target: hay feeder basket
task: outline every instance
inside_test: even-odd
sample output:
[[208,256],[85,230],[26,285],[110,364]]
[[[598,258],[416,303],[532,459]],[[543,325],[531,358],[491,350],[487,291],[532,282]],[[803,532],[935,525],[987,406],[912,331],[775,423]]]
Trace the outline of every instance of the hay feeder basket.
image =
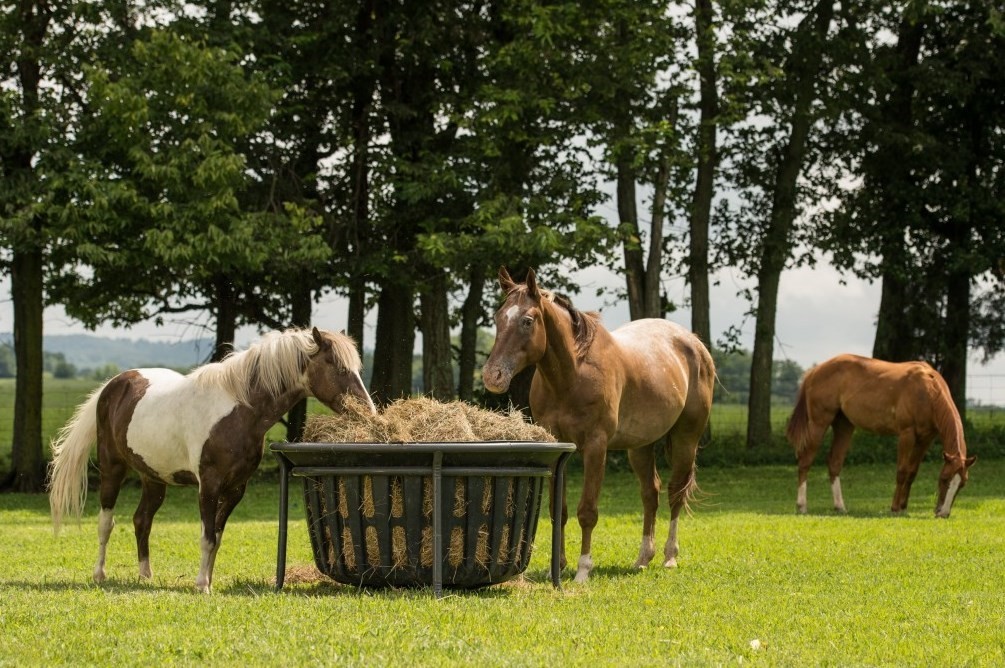
[[[276,589],[282,589],[285,577],[289,482],[291,476],[303,478],[305,510],[315,563],[319,570],[339,583],[370,587],[400,587],[431,586],[438,597],[444,588],[475,588],[504,582],[522,573],[528,565],[538,522],[544,481],[551,478],[556,489],[563,489],[565,464],[575,449],[574,444],[521,441],[478,442],[358,443],[272,443],[271,448],[280,465],[280,502]],[[551,582],[560,588],[561,522],[552,522]],[[561,517],[561,494],[552,494],[552,517]]]

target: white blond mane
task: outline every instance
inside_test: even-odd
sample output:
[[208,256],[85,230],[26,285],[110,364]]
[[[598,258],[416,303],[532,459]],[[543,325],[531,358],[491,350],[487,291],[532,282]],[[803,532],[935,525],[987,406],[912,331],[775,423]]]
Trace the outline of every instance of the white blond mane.
[[[223,388],[239,402],[246,405],[250,404],[250,396],[253,388],[261,388],[272,396],[276,396],[291,388],[303,386],[305,382],[304,373],[309,358],[318,352],[319,348],[313,337],[311,329],[289,329],[282,332],[271,332],[245,350],[231,353],[220,362],[205,365],[191,372],[188,377],[199,385]],[[344,370],[358,372],[362,365],[358,351],[351,338],[345,335],[322,330],[322,335],[331,342],[336,363]]]

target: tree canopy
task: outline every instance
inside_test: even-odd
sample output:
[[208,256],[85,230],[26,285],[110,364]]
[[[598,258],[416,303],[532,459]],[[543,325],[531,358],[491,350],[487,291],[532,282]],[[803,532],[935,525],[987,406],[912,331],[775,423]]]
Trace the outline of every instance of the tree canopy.
[[[40,434],[42,308],[56,302],[88,326],[131,323],[184,311],[209,313],[221,356],[241,324],[272,329],[309,323],[317,297],[331,290],[350,298],[349,332],[374,353],[371,391],[383,402],[412,391],[412,350],[421,335],[423,390],[439,398],[475,396],[479,334],[496,304],[492,279],[501,264],[517,274],[531,266],[559,290],[575,292],[566,270],[603,263],[623,274],[632,317],[661,316],[671,309],[663,284],[674,274],[688,277],[696,330],[710,344],[708,278],[717,268],[734,267],[755,282],[746,295],[756,322],[749,378],[750,446],[770,437],[769,403],[782,381],[772,352],[779,277],[785,268],[822,259],[883,286],[874,355],[890,359],[928,358],[944,372],[959,403],[964,395],[966,355],[974,348],[992,356],[1005,346],[1003,146],[1005,21],[995,3],[942,0],[842,3],[825,0],[699,0],[695,2],[472,0],[463,2],[219,0],[91,3],[24,0],[0,19],[0,243],[0,270],[11,276],[18,378],[13,479],[37,488],[44,470]],[[367,313],[377,316],[375,332],[362,326]]]

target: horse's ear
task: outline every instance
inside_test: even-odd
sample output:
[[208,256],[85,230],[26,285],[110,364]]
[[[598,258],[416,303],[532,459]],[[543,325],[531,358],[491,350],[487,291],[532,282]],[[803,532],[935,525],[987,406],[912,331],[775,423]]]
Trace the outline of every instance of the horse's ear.
[[312,335],[314,340],[320,348],[324,348],[329,344],[325,338],[321,333],[316,326],[312,328]]
[[537,286],[535,273],[532,268],[527,270],[526,284],[528,289],[527,293],[529,297],[536,300],[540,300],[540,293]]
[[498,279],[501,287],[504,292],[508,292],[517,286],[511,277],[505,266],[500,266],[498,273]]
[[972,455],[974,456],[967,457],[965,460],[965,467],[968,469],[975,463],[977,459],[977,455]]

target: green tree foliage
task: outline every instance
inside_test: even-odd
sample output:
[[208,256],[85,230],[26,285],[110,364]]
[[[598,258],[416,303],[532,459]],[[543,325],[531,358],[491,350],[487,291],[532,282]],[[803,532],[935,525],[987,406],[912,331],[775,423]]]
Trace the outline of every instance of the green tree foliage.
[[[872,30],[859,40],[858,67],[846,71],[843,85],[849,93],[842,123],[835,131],[834,151],[861,177],[840,193],[841,206],[831,219],[826,243],[842,265],[852,267],[863,276],[882,278],[883,292],[873,355],[890,360],[927,359],[943,372],[961,411],[965,410],[965,371],[969,342],[984,348],[986,356],[1001,349],[1003,276],[1000,261],[1005,249],[1005,178],[1000,167],[1005,157],[1005,141],[998,130],[1005,122],[1005,39],[1001,11],[993,3],[909,2],[889,12],[879,9],[868,17]],[[849,126],[860,141],[848,141]]]
[[80,128],[81,153],[65,183],[61,259],[68,268],[55,285],[70,314],[91,326],[104,321],[125,325],[156,315],[198,310],[210,311],[216,320],[218,349],[231,341],[237,324],[259,321],[252,310],[275,262],[325,261],[329,249],[313,231],[313,216],[291,205],[279,212],[247,210],[239,202],[250,181],[246,159],[238,149],[262,128],[276,95],[261,78],[248,74],[240,64],[240,53],[206,45],[168,30],[157,29],[131,43],[128,63],[113,71],[101,63],[86,69],[89,115]]

